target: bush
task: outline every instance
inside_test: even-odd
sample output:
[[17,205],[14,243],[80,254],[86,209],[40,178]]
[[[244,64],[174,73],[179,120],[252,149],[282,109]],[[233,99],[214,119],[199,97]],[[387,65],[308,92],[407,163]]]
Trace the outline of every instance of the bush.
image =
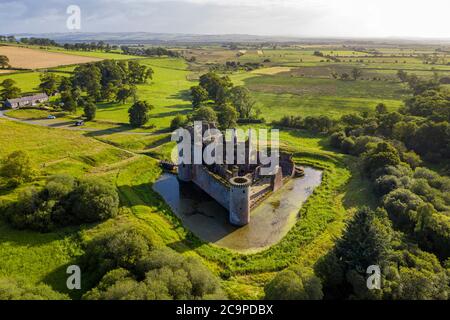
[[111,186],[102,181],[96,180],[86,180],[80,181],[76,180],[72,177],[64,175],[57,175],[49,178],[46,185],[43,189],[38,189],[34,187],[25,189],[20,193],[16,202],[10,204],[6,209],[6,218],[13,226],[19,229],[28,229],[46,232],[53,230],[57,226],[62,226],[101,221],[105,220],[116,215],[118,211],[119,200],[116,190]]
[[119,197],[115,188],[110,184],[98,179],[86,179],[80,181],[74,189],[70,196],[69,202],[72,204],[72,214],[77,217],[79,221],[88,222],[104,221],[117,215],[119,203]]
[[354,140],[350,137],[346,137],[342,142],[341,147],[342,151],[347,154],[350,154],[352,151],[355,145],[355,144]]
[[13,187],[25,182],[31,181],[35,173],[32,167],[30,158],[26,152],[20,150],[11,153],[3,159],[0,168],[0,175],[8,180],[9,185]]
[[273,280],[266,285],[265,289],[265,298],[269,300],[321,300],[323,297],[322,287],[320,279],[314,275],[314,272],[310,269],[303,268],[296,266],[285,270],[277,274]]
[[393,191],[386,196],[383,200],[383,205],[386,209],[390,215],[391,219],[398,227],[411,231],[414,227],[416,219],[416,210],[423,204],[423,200],[418,196],[409,190],[402,188],[400,188]]
[[52,290],[49,286],[42,284],[28,284],[23,281],[21,281],[11,278],[4,278],[0,278],[0,300],[68,300],[69,298],[65,295],[64,295]]
[[330,145],[335,148],[340,149],[342,145],[342,143],[346,137],[345,132],[341,131],[340,131],[332,134],[330,138]]
[[124,229],[115,233],[109,233],[90,242],[85,249],[85,255],[82,260],[84,266],[95,274],[98,279],[102,277],[108,271],[118,268],[123,268],[129,270],[134,270],[137,263],[142,260],[152,247],[153,245],[149,240],[140,233],[131,229]]
[[[98,271],[98,265],[102,271],[109,270],[102,278],[99,284],[92,290],[83,296],[84,299],[105,300],[113,299],[128,300],[184,300],[214,298],[223,298],[217,278],[204,266],[196,259],[191,257],[187,258],[167,248],[149,251],[150,247],[145,245],[143,236],[131,231],[124,231],[117,235],[111,235],[105,238],[100,242],[94,242],[89,245],[86,255],[91,258],[89,266]],[[107,245],[110,241],[112,245]]]
[[176,117],[172,119],[170,126],[170,128],[173,132],[174,131],[178,129],[181,128],[186,125],[187,121],[187,119],[185,116],[181,115],[177,115]]
[[383,196],[398,188],[402,185],[400,179],[392,175],[386,175],[380,177],[376,179],[375,184],[375,188],[378,195]]

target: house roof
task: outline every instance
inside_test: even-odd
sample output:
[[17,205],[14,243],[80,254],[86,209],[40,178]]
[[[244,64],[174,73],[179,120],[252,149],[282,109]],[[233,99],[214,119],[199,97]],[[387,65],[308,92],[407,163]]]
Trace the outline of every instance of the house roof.
[[36,95],[21,97],[22,98],[11,99],[5,100],[9,103],[14,104],[12,103],[17,103],[31,101],[46,99],[48,99],[48,98],[47,94],[43,93],[41,93]]

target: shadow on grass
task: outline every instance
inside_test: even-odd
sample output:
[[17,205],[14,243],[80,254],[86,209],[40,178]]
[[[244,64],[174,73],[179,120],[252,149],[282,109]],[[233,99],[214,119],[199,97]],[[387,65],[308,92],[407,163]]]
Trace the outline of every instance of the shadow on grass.
[[174,99],[186,101],[191,101],[191,99],[190,90],[186,90],[181,90],[176,93],[169,96],[168,98],[170,99]]
[[85,133],[85,136],[90,137],[95,137],[112,134],[117,133],[121,133],[135,129],[135,128],[131,126],[128,124],[118,124],[120,125],[114,127],[93,131],[92,131]]

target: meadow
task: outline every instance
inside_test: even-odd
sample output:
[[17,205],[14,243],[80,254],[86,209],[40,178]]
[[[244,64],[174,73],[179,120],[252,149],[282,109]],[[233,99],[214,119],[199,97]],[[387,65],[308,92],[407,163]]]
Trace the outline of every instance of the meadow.
[[[296,130],[283,130],[280,136],[282,149],[293,153],[296,163],[324,170],[323,181],[299,212],[300,219],[283,239],[272,247],[256,254],[241,254],[202,242],[186,229],[151,187],[161,174],[157,159],[167,159],[171,149],[168,128],[171,120],[178,114],[188,114],[192,109],[189,99],[189,88],[198,82],[189,80],[198,77],[199,67],[208,69],[206,63],[221,63],[231,60],[243,62],[264,62],[264,68],[249,72],[227,73],[235,85],[244,85],[249,88],[264,118],[269,121],[279,119],[285,115],[313,116],[325,115],[336,118],[348,113],[371,112],[378,103],[385,103],[390,111],[398,109],[409,94],[395,76],[397,67],[420,71],[423,75],[432,76],[434,68],[442,70],[442,74],[450,74],[448,65],[424,65],[418,58],[417,51],[397,50],[403,54],[413,54],[405,64],[388,61],[388,57],[366,57],[366,53],[330,46],[304,46],[292,48],[249,50],[237,58],[238,51],[214,47],[183,50],[196,58],[196,62],[188,62],[180,58],[145,58],[138,61],[155,69],[154,78],[146,83],[138,86],[138,97],[154,106],[148,126],[141,129],[131,129],[128,125],[128,109],[132,103],[99,103],[95,121],[89,122],[82,131],[66,130],[19,123],[0,119],[0,153],[1,157],[15,150],[25,150],[30,156],[33,164],[40,173],[36,181],[15,190],[1,190],[0,201],[13,201],[22,189],[31,185],[42,185],[49,174],[68,173],[75,176],[101,176],[117,187],[120,197],[121,215],[100,224],[64,229],[54,233],[44,234],[11,229],[5,222],[0,222],[0,275],[14,276],[34,283],[43,282],[64,293],[65,267],[77,261],[83,253],[83,245],[98,235],[130,226],[144,232],[157,246],[166,246],[186,255],[196,256],[216,274],[221,277],[222,286],[231,299],[250,299],[263,297],[263,286],[274,277],[277,272],[293,264],[311,266],[330,250],[357,208],[363,206],[375,207],[378,203],[372,194],[369,182],[362,176],[354,157],[341,154],[329,147],[327,136]],[[0,76],[0,80],[13,77],[24,92],[37,92],[40,72],[27,72]],[[346,72],[362,64],[347,59],[373,60],[364,67],[362,79],[351,81],[331,79],[331,71]],[[6,113],[20,119],[43,119],[49,111],[25,109]],[[132,59],[137,58],[113,53],[91,52],[69,52],[102,59]],[[313,55],[316,50],[345,57],[346,62],[321,62],[324,58]],[[76,114],[58,114],[57,122],[72,121],[83,113],[79,109]],[[61,75],[69,75],[74,69],[70,67],[57,68]],[[378,48],[385,55],[399,54],[394,49]],[[80,293],[71,293],[71,298],[79,298]]]

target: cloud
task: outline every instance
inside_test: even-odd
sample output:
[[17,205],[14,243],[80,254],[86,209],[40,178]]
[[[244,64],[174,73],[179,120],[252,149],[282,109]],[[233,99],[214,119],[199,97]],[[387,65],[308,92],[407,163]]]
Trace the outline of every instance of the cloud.
[[229,34],[233,33],[267,35],[332,36],[357,36],[361,37],[392,36],[414,36],[449,37],[450,24],[446,14],[450,11],[450,2],[446,0],[428,0],[426,4],[419,0],[379,0],[375,2],[367,0],[210,0],[28,0],[0,0],[0,33],[23,33],[66,32],[67,6],[75,4],[82,8],[82,27],[84,32],[127,32],[140,31],[164,33],[176,33]]

